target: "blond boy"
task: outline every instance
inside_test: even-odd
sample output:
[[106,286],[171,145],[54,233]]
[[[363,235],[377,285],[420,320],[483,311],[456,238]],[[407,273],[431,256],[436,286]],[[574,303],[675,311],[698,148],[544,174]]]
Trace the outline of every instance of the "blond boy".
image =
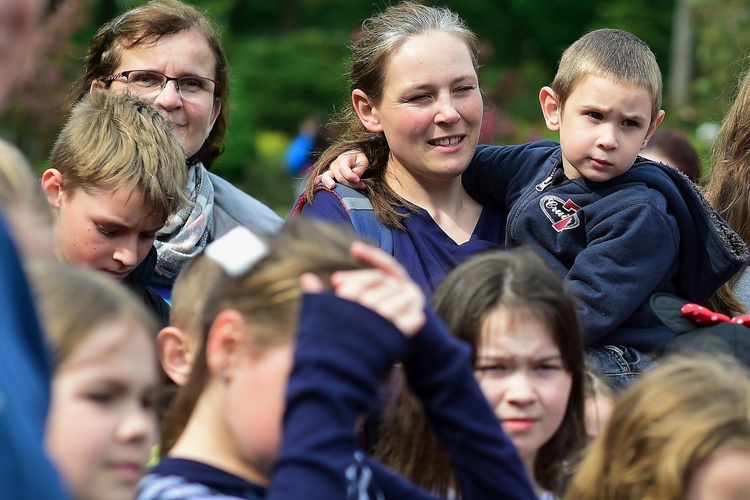
[[42,187],[49,203],[56,213],[55,234],[55,250],[59,260],[98,270],[130,287],[157,315],[164,325],[168,320],[168,305],[148,286],[157,259],[153,244],[157,232],[165,223],[167,216],[187,202],[185,191],[188,178],[184,162],[184,150],[173,133],[169,124],[152,104],[136,96],[96,90],[84,97],[73,109],[53,148],[49,168],[42,174]]

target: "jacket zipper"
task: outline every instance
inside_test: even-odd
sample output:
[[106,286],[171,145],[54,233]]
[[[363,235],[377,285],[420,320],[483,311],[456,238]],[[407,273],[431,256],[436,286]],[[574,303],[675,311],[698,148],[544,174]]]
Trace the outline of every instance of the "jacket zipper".
[[555,173],[554,169],[553,172],[546,178],[541,182],[534,187],[537,192],[541,192],[549,186],[553,181]]

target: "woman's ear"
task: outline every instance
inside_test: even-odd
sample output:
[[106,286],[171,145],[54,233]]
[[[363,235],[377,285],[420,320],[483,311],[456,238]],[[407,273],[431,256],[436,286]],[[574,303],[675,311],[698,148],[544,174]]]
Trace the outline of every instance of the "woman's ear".
[[43,173],[41,179],[41,186],[45,196],[50,206],[55,209],[60,209],[64,195],[63,188],[63,179],[62,174],[58,169],[50,168]]
[[381,132],[382,128],[379,117],[378,111],[364,92],[359,89],[355,89],[352,93],[352,104],[361,122],[368,131],[375,133]]
[[105,89],[107,88],[106,83],[100,80],[96,79],[97,80],[93,80],[90,86],[89,92],[92,92],[97,89]]
[[547,128],[551,131],[559,131],[560,123],[560,117],[562,110],[558,103],[556,94],[550,87],[546,86],[540,90],[539,99]]
[[173,381],[179,386],[185,385],[189,379],[195,354],[191,346],[188,335],[182,330],[173,326],[167,326],[160,331],[157,336],[157,342],[159,358],[164,371],[169,377]]
[[217,377],[230,377],[232,369],[236,363],[237,357],[247,352],[246,325],[244,318],[237,310],[228,309],[222,311],[216,316],[209,330],[206,346],[206,362],[211,375]]

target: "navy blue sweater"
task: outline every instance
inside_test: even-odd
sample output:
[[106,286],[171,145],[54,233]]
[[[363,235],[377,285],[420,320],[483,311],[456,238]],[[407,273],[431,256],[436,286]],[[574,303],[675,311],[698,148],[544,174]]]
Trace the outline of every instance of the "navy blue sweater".
[[[435,315],[428,311],[428,323],[414,338],[408,340],[388,321],[366,308],[325,293],[304,296],[293,369],[287,391],[283,444],[272,473],[271,486],[264,493],[267,499],[304,498],[308,500],[401,498],[420,499],[435,498],[362,453],[354,439],[358,420],[375,400],[380,382],[391,370],[394,362],[403,360],[409,384],[424,404],[426,412],[453,464],[463,499],[534,499],[534,492],[511,442],[503,433],[498,421],[474,379],[467,346],[449,335]],[[162,476],[165,485],[176,477],[194,481],[170,463],[171,477]],[[171,498],[166,487],[162,495],[140,496],[141,500]],[[260,490],[252,489],[241,485],[246,495],[235,498],[250,498]],[[143,481],[153,491],[156,478],[152,476]],[[238,487],[237,477],[226,483]],[[214,493],[228,493],[215,485]]]
[[466,190],[481,203],[508,211],[506,246],[531,245],[566,281],[578,300],[586,346],[614,344],[633,347],[645,352],[659,352],[673,335],[650,310],[649,297],[656,292],[667,292],[693,302],[703,302],[740,269],[748,257],[745,243],[708,204],[697,187],[673,168],[641,158],[625,173],[606,182],[593,182],[586,179],[568,179],[563,173],[559,143],[542,141],[518,146],[480,147],[462,179]]
[[[405,231],[392,230],[393,242],[393,255],[405,268],[412,279],[430,296],[449,272],[472,255],[504,246],[504,226],[507,212],[488,207],[484,208],[469,240],[462,244],[458,244],[448,236],[424,209],[416,207],[414,212],[402,207],[394,207],[398,212],[408,215],[404,221]],[[328,190],[316,191],[314,202],[305,204],[301,212],[304,216],[346,224],[353,228],[349,213],[336,194]]]

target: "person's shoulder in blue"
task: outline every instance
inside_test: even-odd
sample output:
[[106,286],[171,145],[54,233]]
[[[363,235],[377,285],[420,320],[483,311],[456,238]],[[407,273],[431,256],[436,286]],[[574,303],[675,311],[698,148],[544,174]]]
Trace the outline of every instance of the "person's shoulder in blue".
[[187,459],[177,458],[164,458],[140,482],[138,499],[171,500],[199,499],[212,500],[228,500],[232,499],[253,500],[264,498],[266,494],[266,488],[251,482],[243,478],[205,463]]
[[[62,499],[67,497],[57,473],[45,452],[44,441],[45,424],[49,404],[51,368],[48,354],[17,248],[6,225],[4,210],[0,210],[0,302],[0,333],[2,340],[0,351],[0,498],[17,499],[33,498]],[[12,87],[20,65],[29,58],[29,53],[39,29],[39,21],[47,3],[42,0],[29,0],[22,2],[0,2],[0,18],[21,21],[13,23],[0,22],[0,37],[13,40],[0,53],[0,109],[4,106],[9,91]],[[4,154],[4,161],[15,161],[10,155]],[[41,228],[35,227],[37,235]]]
[[0,274],[0,319],[3,342],[0,351],[0,450],[0,498],[67,498],[57,473],[45,453],[44,444],[45,426],[50,396],[51,365],[48,350],[38,322],[35,308],[19,256],[0,217],[0,260],[3,270]]

